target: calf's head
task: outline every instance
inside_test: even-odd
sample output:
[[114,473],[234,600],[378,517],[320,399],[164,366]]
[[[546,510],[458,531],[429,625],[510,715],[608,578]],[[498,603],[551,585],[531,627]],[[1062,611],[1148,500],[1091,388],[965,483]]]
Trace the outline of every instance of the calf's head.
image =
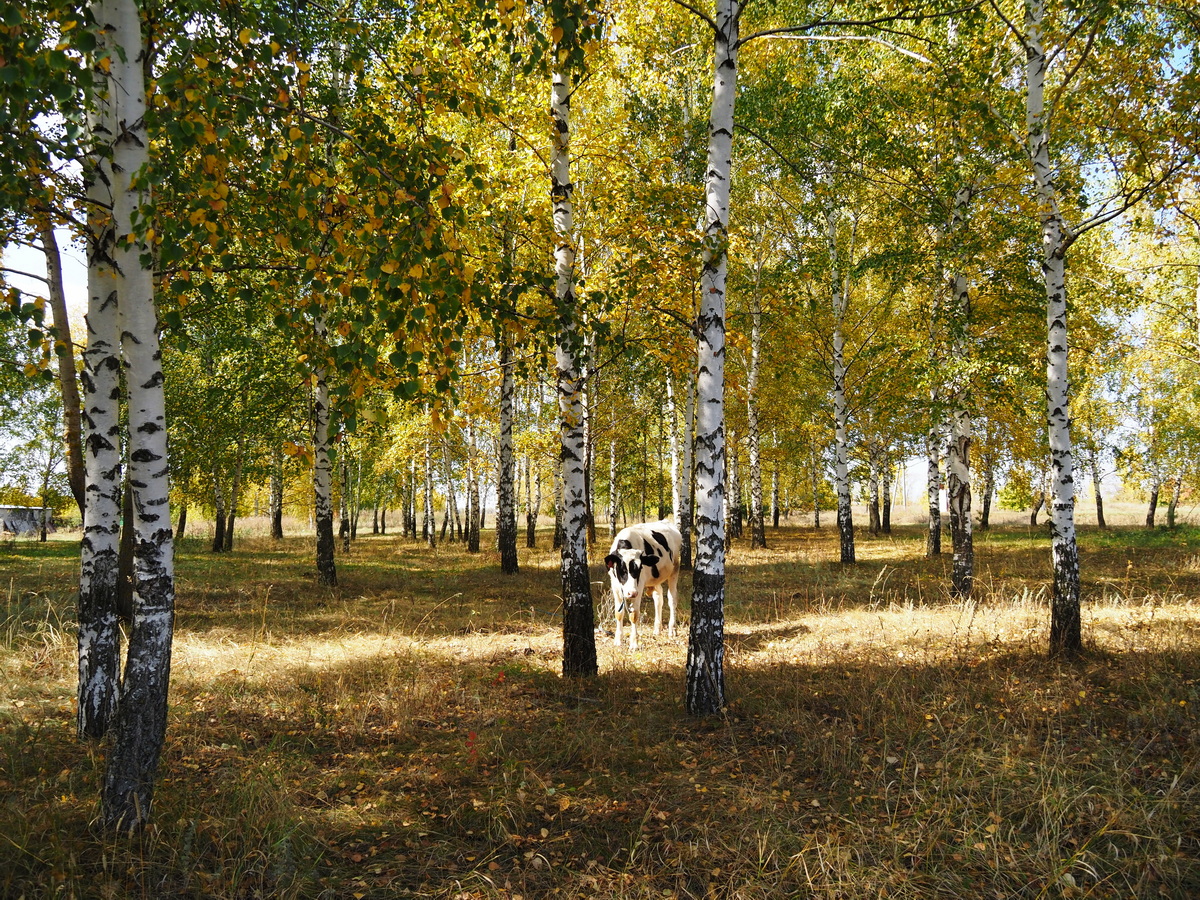
[[628,547],[620,546],[604,560],[609,573],[614,597],[619,602],[636,600],[645,589],[648,578],[658,578],[658,566],[661,556]]

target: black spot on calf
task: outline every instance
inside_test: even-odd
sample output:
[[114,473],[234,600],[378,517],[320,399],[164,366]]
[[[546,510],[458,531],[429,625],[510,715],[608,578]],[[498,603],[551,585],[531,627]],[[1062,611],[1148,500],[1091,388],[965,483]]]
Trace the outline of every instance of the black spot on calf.
[[658,531],[651,530],[651,533],[654,538],[665,551],[668,558],[673,559],[673,555],[669,544],[666,538]]

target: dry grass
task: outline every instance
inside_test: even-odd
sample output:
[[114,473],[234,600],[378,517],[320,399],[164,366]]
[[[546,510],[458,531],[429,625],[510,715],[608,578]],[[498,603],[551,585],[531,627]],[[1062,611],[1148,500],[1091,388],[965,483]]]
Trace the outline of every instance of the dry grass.
[[502,579],[494,556],[468,557],[451,546],[434,554],[392,538],[363,538],[340,564],[341,588],[316,589],[306,541],[250,540],[229,557],[206,554],[200,541],[182,546],[171,719],[152,827],[131,841],[104,835],[94,826],[103,755],[73,736],[72,543],[0,547],[5,606],[0,641],[0,894],[6,897],[317,897],[892,898],[1200,897],[1199,725],[1200,533],[1131,531],[1084,536],[1086,657],[1070,664],[1046,660],[1045,537],[1022,528],[980,536],[978,599],[953,603],[945,594],[947,560],[925,561],[918,530],[860,543],[860,565],[837,566],[832,534],[785,528],[766,553],[735,547],[730,558],[727,629],[729,710],[721,720],[691,721],[682,711],[686,626],[677,640],[649,637],[636,655],[600,640],[601,678],[583,686],[559,679],[558,564],[552,550],[522,551],[522,574]]

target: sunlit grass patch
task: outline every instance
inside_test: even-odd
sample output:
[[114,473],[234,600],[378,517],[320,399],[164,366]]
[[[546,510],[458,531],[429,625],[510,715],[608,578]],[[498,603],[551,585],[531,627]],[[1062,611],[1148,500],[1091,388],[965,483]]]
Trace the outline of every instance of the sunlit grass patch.
[[[13,594],[10,636],[0,646],[0,818],[0,896],[296,897],[731,897],[1200,897],[1200,789],[1197,776],[1200,597],[1178,573],[1192,548],[1155,536],[1130,557],[1114,542],[1085,544],[1085,657],[1070,663],[1046,659],[1048,550],[1041,533],[980,542],[976,597],[956,601],[945,590],[946,560],[925,560],[922,531],[914,528],[874,542],[856,567],[835,563],[832,532],[769,531],[770,551],[732,550],[727,588],[727,715],[697,722],[682,713],[689,585],[684,578],[679,637],[647,635],[639,652],[614,648],[610,633],[597,632],[601,677],[586,684],[561,679],[557,557],[548,547],[522,552],[520,575],[501,577],[494,555],[469,556],[451,544],[433,553],[393,538],[361,539],[341,565],[338,589],[317,588],[305,540],[246,542],[233,554],[211,555],[199,544],[182,552],[170,722],[152,828],[132,841],[109,839],[94,828],[103,752],[77,743],[73,735],[74,651],[69,586],[42,575]],[[595,595],[599,625],[611,629],[598,566]]]

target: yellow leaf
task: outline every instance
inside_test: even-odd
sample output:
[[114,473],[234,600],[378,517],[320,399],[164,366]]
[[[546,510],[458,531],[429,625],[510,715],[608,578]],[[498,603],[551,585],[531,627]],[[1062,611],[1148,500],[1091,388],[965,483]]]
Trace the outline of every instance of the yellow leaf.
[[298,141],[302,138],[303,134],[299,128],[293,125],[289,130],[289,138],[293,141]]
[[420,264],[415,265],[409,270],[408,277],[412,279],[419,279],[423,273],[423,269]]
[[556,44],[562,41],[564,34],[564,30],[558,26],[552,27],[551,35],[552,41]]
[[397,262],[393,260],[389,260],[382,264],[380,267],[383,272],[387,274],[393,274],[398,270],[398,266]]
[[207,68],[210,62],[204,57],[200,55],[196,55],[194,58],[194,62],[197,68],[203,70]]
[[244,46],[249,44],[253,37],[253,32],[248,28],[243,28],[239,33],[239,42]]
[[277,55],[280,51],[282,49],[280,44],[275,41],[272,41],[269,46],[273,55]]

